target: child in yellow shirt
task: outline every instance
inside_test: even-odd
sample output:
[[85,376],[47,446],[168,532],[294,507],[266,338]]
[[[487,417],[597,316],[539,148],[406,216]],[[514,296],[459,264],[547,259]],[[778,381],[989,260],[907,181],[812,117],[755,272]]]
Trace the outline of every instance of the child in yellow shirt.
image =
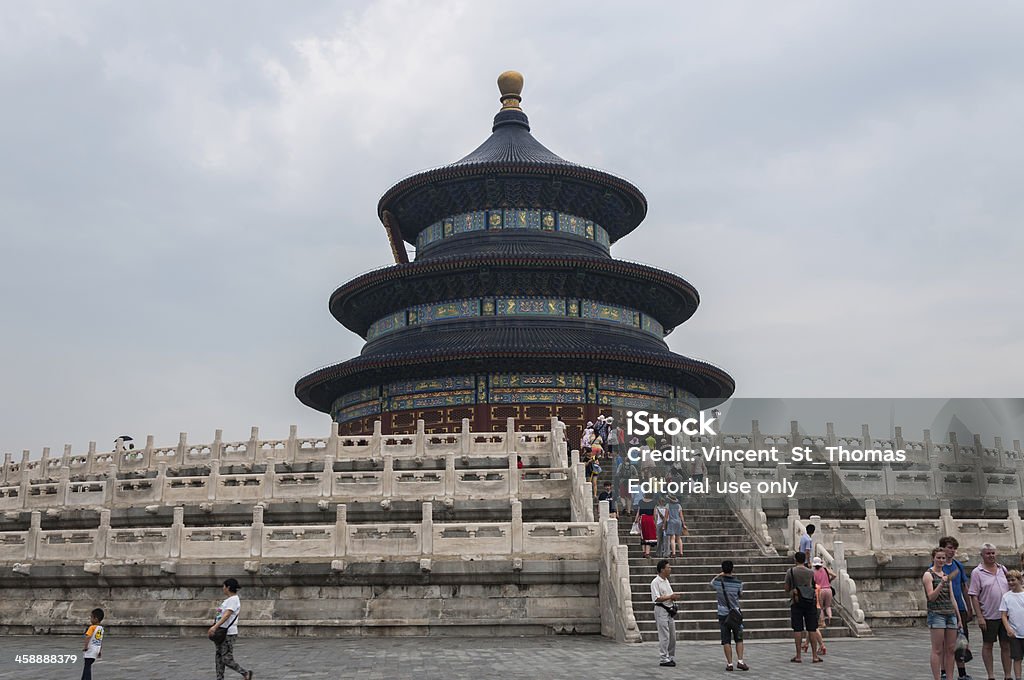
[[91,668],[96,659],[101,658],[101,649],[104,632],[104,628],[100,624],[104,617],[104,610],[97,608],[90,613],[90,626],[86,632],[83,649],[84,665],[82,680],[92,680]]

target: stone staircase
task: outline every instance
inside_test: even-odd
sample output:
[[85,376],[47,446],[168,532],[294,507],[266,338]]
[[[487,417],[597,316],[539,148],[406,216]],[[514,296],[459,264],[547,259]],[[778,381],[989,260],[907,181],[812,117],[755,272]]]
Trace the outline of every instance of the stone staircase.
[[[708,584],[719,571],[722,559],[731,559],[735,564],[735,575],[744,582],[743,605],[745,639],[782,639],[791,637],[788,601],[782,589],[783,579],[793,560],[780,555],[764,556],[722,497],[682,498],[689,536],[684,538],[684,557],[672,559],[671,582],[675,591],[686,593],[686,597],[678,602],[680,612],[676,618],[677,639],[705,641],[719,640],[715,592]],[[657,641],[657,631],[650,595],[650,582],[655,577],[658,558],[643,559],[638,537],[629,535],[633,517],[620,516],[619,521],[620,541],[628,545],[633,606],[635,618],[644,641]],[[832,624],[824,633],[825,637],[845,637],[853,634],[838,616],[834,616]]]

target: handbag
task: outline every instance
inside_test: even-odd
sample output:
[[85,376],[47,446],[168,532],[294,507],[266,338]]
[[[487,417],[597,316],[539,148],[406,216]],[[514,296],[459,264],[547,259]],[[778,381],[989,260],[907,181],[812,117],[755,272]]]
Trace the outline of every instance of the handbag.
[[212,634],[208,634],[208,638],[215,644],[219,645],[226,641],[228,629],[234,624],[238,617],[238,613],[236,612],[231,621],[227,626],[219,626]]
[[969,647],[968,639],[961,629],[958,633],[957,641],[954,650],[954,657],[956,661],[965,663],[969,662],[973,659],[973,655]]
[[678,605],[674,604],[670,605],[666,605],[664,602],[656,602],[655,604],[665,610],[669,616],[669,617],[674,619],[678,613],[679,610]]
[[634,522],[630,530],[630,535],[640,535],[640,523],[638,517]]

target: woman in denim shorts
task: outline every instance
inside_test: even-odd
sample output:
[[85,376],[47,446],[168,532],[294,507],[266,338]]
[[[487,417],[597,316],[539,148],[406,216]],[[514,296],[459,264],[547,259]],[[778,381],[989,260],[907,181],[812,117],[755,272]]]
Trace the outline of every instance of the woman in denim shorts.
[[931,638],[931,651],[930,664],[934,680],[940,680],[940,668],[951,668],[955,668],[954,653],[958,632],[962,625],[959,611],[952,598],[949,576],[942,571],[946,560],[944,548],[935,548],[932,552],[933,566],[921,576],[927,600],[927,620]]

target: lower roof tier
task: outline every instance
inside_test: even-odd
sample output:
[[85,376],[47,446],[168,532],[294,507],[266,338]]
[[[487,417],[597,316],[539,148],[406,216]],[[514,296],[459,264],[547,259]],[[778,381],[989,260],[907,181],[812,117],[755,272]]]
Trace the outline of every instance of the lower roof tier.
[[314,372],[300,379],[295,386],[295,394],[305,405],[329,414],[336,399],[351,392],[396,380],[423,379],[466,374],[504,372],[532,374],[551,373],[603,374],[658,381],[680,388],[700,400],[702,409],[723,403],[735,390],[735,382],[724,370],[705,362],[685,357],[663,349],[628,347],[582,347],[564,344],[564,331],[549,337],[547,342],[528,349],[510,350],[450,347],[365,355]]

